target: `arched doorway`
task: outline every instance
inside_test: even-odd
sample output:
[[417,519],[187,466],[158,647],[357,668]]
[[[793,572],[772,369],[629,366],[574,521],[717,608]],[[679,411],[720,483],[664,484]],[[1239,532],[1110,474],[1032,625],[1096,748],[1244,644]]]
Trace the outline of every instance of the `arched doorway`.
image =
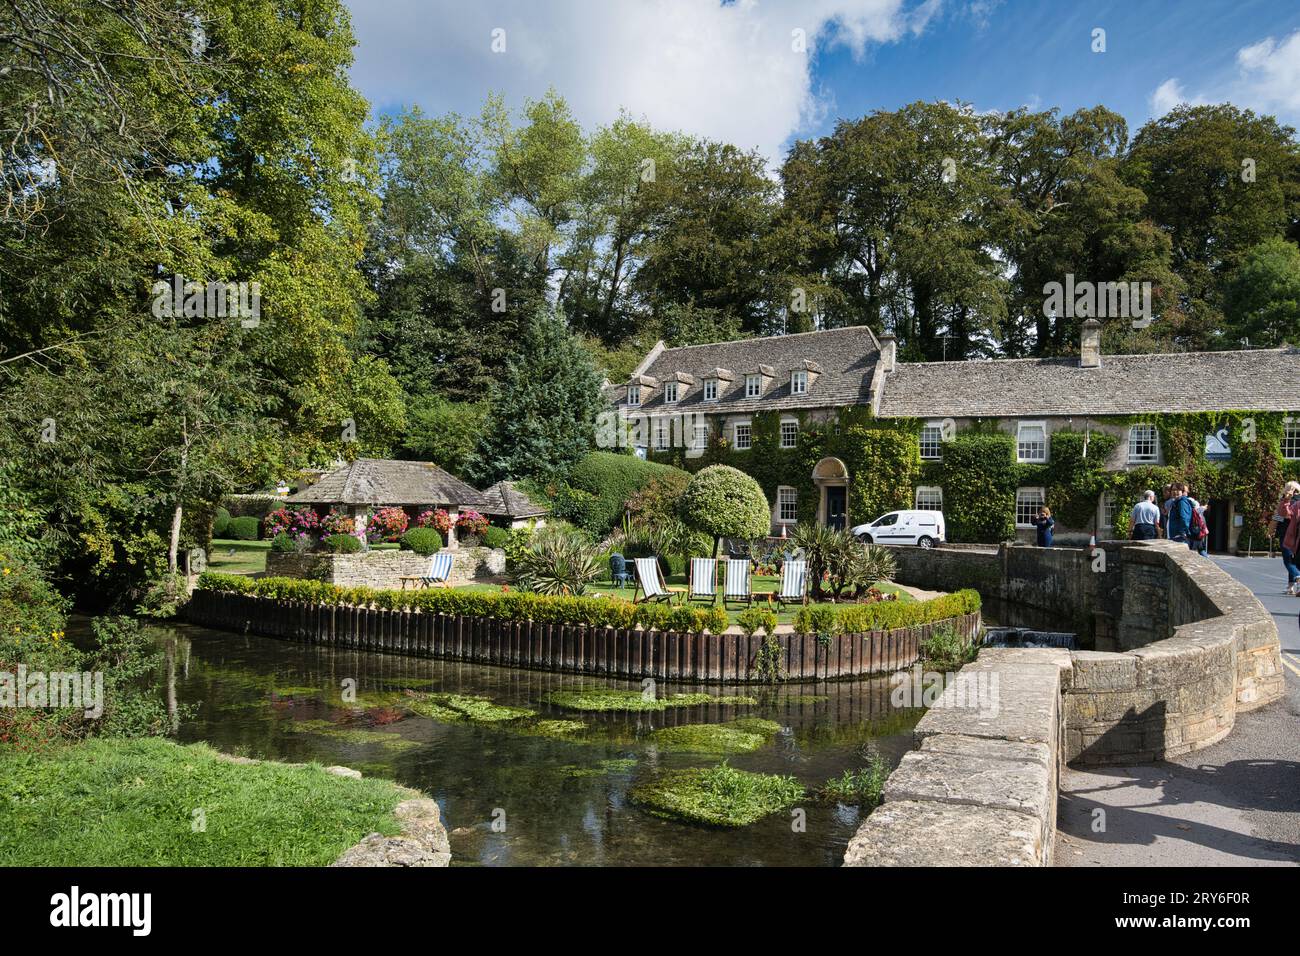
[[817,518],[818,522],[834,529],[841,530],[847,526],[848,516],[848,471],[842,460],[834,457],[826,457],[817,463],[812,472],[812,478],[818,490],[819,502]]

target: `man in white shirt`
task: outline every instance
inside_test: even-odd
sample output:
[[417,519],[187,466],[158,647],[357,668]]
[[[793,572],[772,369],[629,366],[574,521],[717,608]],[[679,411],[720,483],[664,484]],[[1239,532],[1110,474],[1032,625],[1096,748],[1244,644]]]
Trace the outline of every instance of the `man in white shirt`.
[[1156,496],[1154,490],[1148,490],[1143,493],[1142,499],[1132,509],[1130,522],[1131,526],[1131,537],[1136,540],[1149,540],[1156,539],[1159,535],[1158,529],[1161,513],[1159,508],[1155,503]]

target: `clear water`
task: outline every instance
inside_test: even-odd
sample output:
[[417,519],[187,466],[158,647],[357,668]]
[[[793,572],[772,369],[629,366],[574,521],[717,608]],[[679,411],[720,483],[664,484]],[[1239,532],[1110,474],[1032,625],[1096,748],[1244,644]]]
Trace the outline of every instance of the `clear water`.
[[[671,768],[717,765],[718,756],[663,751],[646,739],[649,732],[666,725],[725,721],[743,715],[779,721],[784,730],[758,751],[727,758],[738,769],[792,775],[811,788],[863,765],[866,752],[879,753],[892,768],[912,745],[911,731],[921,712],[891,707],[889,679],[783,685],[775,689],[659,685],[659,696],[681,691],[760,696],[760,706],[709,705],[638,714],[592,714],[561,710],[540,701],[551,690],[597,685],[640,690],[639,683],[316,647],[183,625],[158,628],[158,639],[170,649],[172,683],[179,703],[198,707],[179,733],[183,742],[206,741],[223,750],[253,757],[349,766],[423,790],[439,802],[451,836],[455,864],[510,865],[837,865],[863,814],[857,807],[805,798],[806,828],[800,831],[789,814],[777,814],[745,828],[717,829],[659,819],[629,802],[629,788]],[[581,719],[589,726],[573,740],[531,736],[503,724],[446,723],[417,716],[386,722],[407,712],[396,706],[362,708],[344,703],[344,682],[352,680],[366,705],[378,694],[410,689],[489,696],[495,703],[533,708],[543,718]],[[362,731],[347,740],[335,731]]]

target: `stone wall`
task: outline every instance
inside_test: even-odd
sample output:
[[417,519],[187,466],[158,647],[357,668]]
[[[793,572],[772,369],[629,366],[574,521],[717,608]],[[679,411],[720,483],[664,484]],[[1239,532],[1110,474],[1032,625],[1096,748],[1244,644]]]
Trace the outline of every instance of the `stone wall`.
[[[407,550],[379,549],[349,554],[268,552],[266,575],[272,577],[292,577],[318,580],[344,587],[369,587],[377,589],[401,589],[403,577],[427,575],[431,558]],[[490,580],[503,572],[505,559],[503,551],[479,547],[458,549],[450,552],[454,555],[450,583],[454,586],[478,580]]]
[[1055,832],[1062,720],[1061,691],[1071,672],[1069,651],[987,648],[973,664],[964,667],[914,729],[918,749],[906,754],[886,783],[882,804],[869,815],[849,843],[844,860],[846,866],[990,866],[1044,866],[1051,862]]
[[998,601],[1050,612],[1079,632],[1085,649],[1071,653],[1071,674],[1063,684],[1065,729],[1061,752],[1068,762],[1099,764],[1161,759],[1190,752],[1221,740],[1231,729],[1237,713],[1277,700],[1284,691],[1277,630],[1269,614],[1247,589],[1212,563],[1175,542],[1102,542],[1097,549],[1042,549],[1005,544],[996,550],[953,547],[934,549],[896,548],[900,583],[934,589],[972,585],[982,592],[995,618]]

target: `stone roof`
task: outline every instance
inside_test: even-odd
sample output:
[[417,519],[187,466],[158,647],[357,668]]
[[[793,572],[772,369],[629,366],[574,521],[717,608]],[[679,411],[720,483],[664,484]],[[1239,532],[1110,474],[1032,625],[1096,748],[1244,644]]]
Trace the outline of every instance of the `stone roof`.
[[485,515],[515,518],[529,518],[549,514],[549,509],[536,503],[510,481],[501,481],[487,488],[483,493],[486,504],[481,510]]
[[472,487],[434,464],[428,462],[372,459],[363,458],[327,472],[315,484],[288,497],[291,502],[316,504],[373,505],[451,505],[481,509],[486,503],[483,495]]
[[1092,416],[1225,410],[1300,411],[1300,349],[1294,347],[1266,350],[1136,355],[1102,355],[1100,368],[1081,368],[1075,358],[913,363],[900,363],[884,376],[879,412],[882,417],[956,417]]
[[[879,343],[866,325],[846,328],[665,349],[635,378],[642,383],[642,400],[639,410],[647,412],[682,411],[736,412],[781,409],[801,409],[866,404],[870,401],[872,380],[879,354]],[[745,398],[745,376],[750,373],[768,375],[761,397]],[[790,373],[795,370],[809,370],[807,393],[790,395]],[[703,379],[719,378],[718,401],[703,401]],[[679,382],[679,402],[665,404],[662,383],[674,380]],[[605,393],[610,402],[620,404],[626,401],[626,384],[610,386]],[[657,383],[648,389],[647,379]],[[688,387],[687,376],[695,382]]]

